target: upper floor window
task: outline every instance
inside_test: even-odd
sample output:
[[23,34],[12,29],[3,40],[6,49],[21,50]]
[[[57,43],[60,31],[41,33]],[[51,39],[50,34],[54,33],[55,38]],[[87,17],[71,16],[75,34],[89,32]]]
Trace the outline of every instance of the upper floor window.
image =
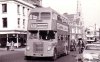
[[25,19],[23,19],[23,28],[25,28]]
[[23,15],[25,15],[25,7],[23,7]]
[[7,18],[2,18],[3,22],[3,27],[6,28],[7,28]]
[[27,16],[29,13],[30,9],[27,9]]
[[2,4],[2,11],[3,13],[7,12],[7,4]]
[[20,14],[20,5],[17,5],[17,13]]
[[20,28],[20,18],[18,18],[18,23],[17,21],[18,25],[18,28]]

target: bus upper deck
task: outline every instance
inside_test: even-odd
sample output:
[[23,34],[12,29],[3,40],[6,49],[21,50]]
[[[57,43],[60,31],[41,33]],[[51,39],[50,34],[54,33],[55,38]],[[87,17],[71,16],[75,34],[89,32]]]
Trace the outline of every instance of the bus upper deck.
[[[29,16],[29,20],[28,25],[29,23],[28,28],[28,30],[57,30],[57,28],[63,30],[68,31],[68,26],[69,28],[67,21],[69,20],[63,16],[62,16],[52,9],[50,8],[36,8],[32,10]],[[58,26],[59,26],[59,27],[58,28]]]

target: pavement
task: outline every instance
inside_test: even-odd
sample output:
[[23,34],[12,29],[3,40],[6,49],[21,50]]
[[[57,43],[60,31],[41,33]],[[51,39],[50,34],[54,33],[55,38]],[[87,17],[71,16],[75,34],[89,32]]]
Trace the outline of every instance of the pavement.
[[7,52],[7,48],[0,48],[0,57],[6,55],[10,55],[16,53],[23,52],[24,54],[25,48],[16,48],[13,50],[8,50]]
[[[25,48],[15,48],[12,50],[17,51],[25,51]],[[7,51],[7,48],[0,48],[0,51]]]

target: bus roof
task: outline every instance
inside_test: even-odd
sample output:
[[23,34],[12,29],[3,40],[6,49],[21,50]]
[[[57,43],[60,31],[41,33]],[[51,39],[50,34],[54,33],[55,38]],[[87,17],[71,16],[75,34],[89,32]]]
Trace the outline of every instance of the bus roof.
[[69,22],[69,19],[65,16],[61,14],[60,14],[56,11],[53,9],[49,7],[41,7],[39,8],[40,7],[32,9],[30,13],[35,12],[53,12],[59,15],[61,15],[59,16],[66,18]]

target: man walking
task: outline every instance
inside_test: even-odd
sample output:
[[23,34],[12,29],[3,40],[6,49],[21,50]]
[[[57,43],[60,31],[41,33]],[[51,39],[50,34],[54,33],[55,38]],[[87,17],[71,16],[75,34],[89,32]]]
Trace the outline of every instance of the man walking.
[[78,42],[78,46],[77,44],[78,48],[79,53],[82,53],[85,46],[83,40],[80,38]]

